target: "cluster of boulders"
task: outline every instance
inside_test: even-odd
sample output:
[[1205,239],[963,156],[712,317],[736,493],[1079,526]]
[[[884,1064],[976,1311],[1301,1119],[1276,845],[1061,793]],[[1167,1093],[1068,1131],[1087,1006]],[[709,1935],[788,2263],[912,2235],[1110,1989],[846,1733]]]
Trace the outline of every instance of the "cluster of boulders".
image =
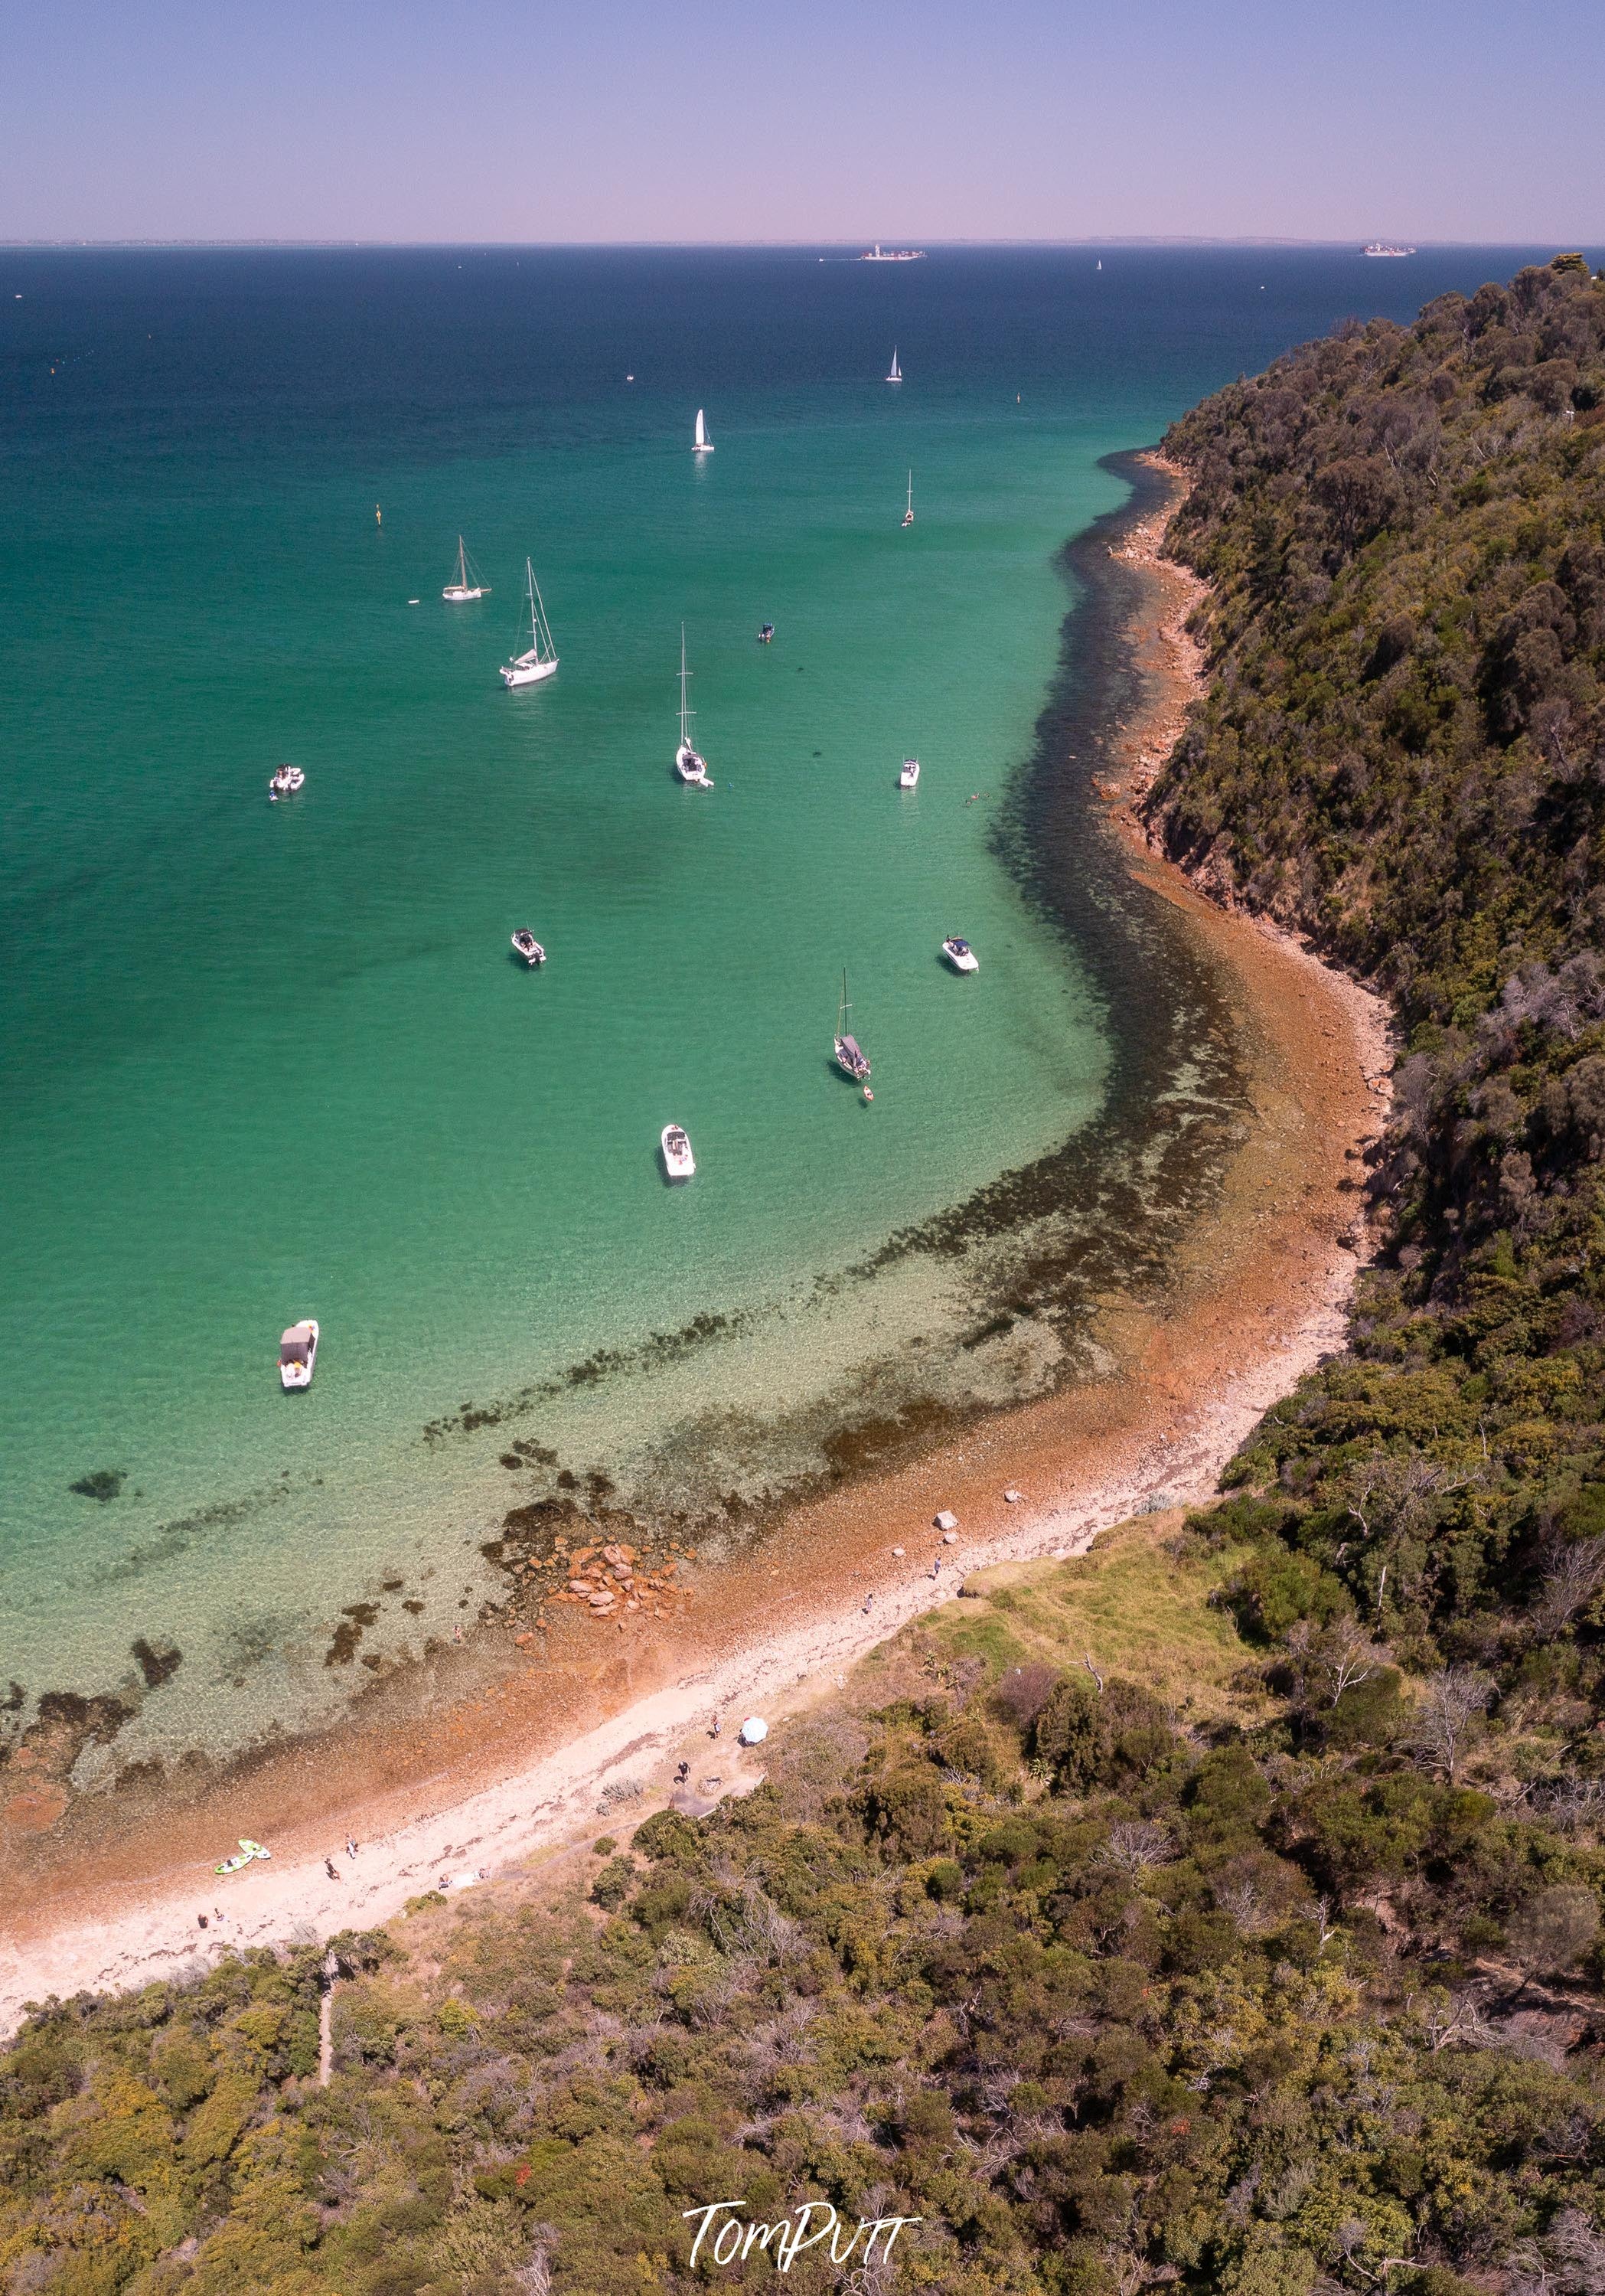
[[[582,1546],[553,1559],[569,1572],[566,1583],[549,1595],[549,1601],[585,1607],[597,1619],[618,1618],[646,1611],[656,1617],[671,1617],[685,1600],[689,1590],[676,1579],[682,1556],[672,1553],[658,1566],[645,1566],[636,1546],[611,1541],[599,1548]],[[684,1560],[694,1559],[694,1549],[685,1551]]]

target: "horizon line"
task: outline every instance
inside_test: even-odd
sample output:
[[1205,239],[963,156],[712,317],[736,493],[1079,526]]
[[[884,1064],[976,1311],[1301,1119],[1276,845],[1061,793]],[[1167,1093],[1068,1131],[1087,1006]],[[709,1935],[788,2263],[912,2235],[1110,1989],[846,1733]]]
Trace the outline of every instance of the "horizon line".
[[[625,239],[610,240],[321,238],[259,236],[209,239],[195,236],[96,238],[81,237],[0,239],[0,251],[322,250],[545,251],[635,250],[737,251],[765,250],[831,252],[860,247],[858,239]],[[926,246],[940,248],[1141,249],[1144,248],[1348,249],[1366,245],[1358,234],[1334,237],[1207,234],[1114,234],[1069,238],[1025,236],[932,238]],[[1412,242],[1412,249],[1518,248],[1551,243],[1548,236],[1503,240],[1423,238]],[[1605,235],[1592,243],[1605,248]]]

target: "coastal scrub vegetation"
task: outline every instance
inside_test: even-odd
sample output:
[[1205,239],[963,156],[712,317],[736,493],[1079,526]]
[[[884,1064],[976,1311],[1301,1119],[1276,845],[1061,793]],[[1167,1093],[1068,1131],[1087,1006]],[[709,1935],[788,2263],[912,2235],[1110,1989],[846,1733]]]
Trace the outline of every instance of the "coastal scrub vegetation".
[[[1526,2296],[1598,2287],[1597,2196],[1605,2096],[1592,2076],[1603,1855],[1585,1828],[1512,1808],[1491,1702],[1416,1693],[1355,1627],[1335,1580],[1266,1532],[1260,1501],[1237,1496],[1206,1534],[1169,1517],[1126,1529],[1085,1562],[1011,1570],[875,1655],[827,1708],[777,1728],[766,1783],[700,1819],[661,1809],[625,1836],[601,1836],[566,1886],[511,1882],[460,1900],[426,1895],[388,1932],[335,1939],[332,2079],[317,2080],[323,1947],[251,1952],[131,1996],[45,2005],[0,2062],[0,2284],[15,2295],[613,2296],[770,2283],[771,2258],[691,2265],[691,2211],[727,2201],[748,2225],[828,2201],[848,2231],[867,2218],[916,2218],[896,2252],[849,2276],[815,2246],[785,2276],[802,2296],[929,2289],[952,2296],[1126,2296],[1151,2285],[1275,2296],[1387,2286],[1407,2296],[1468,2296],[1497,2282]],[[1200,1653],[1197,1696],[1109,1669],[1151,1615],[1169,1653]]]
[[1131,2296],[1158,2286],[1222,2295],[1598,2296],[1605,2279],[1605,291],[1576,257],[1392,324],[1345,327],[1200,406],[1167,441],[1191,480],[1171,545],[1206,577],[1210,685],[1150,804],[1171,850],[1245,901],[1275,912],[1388,989],[1409,1047],[1368,1180],[1385,1246],[1358,1290],[1348,1346],[1272,1411],[1232,1466],[1221,1505],[1119,1538],[1087,1563],[1003,1574],[891,1647],[827,1710],[775,1731],[766,1783],[698,1819],[666,1811],[600,1838],[576,1887],[507,1883],[335,1945],[332,2079],[317,2079],[323,1948],[249,1954],[131,1997],[45,2005],[0,2062],[0,2284],[10,2296],[610,2296],[767,2283],[771,2257],[692,2266],[686,2211],[722,2199],[767,2222],[816,2197],[847,2218],[919,2217],[895,2252],[845,2275],[816,2247],[786,2277],[802,2296],[841,2285],[983,2296]]

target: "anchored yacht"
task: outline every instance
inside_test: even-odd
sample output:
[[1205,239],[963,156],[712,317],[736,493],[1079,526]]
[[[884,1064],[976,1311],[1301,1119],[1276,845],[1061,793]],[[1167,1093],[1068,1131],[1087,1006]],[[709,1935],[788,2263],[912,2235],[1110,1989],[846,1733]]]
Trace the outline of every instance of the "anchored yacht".
[[[556,673],[559,663],[537,584],[533,575],[532,562],[527,557],[527,590],[530,645],[500,668],[500,675],[507,689],[513,689],[545,680]],[[525,627],[521,622],[519,635],[521,640]]]
[[538,967],[545,962],[546,954],[543,947],[528,929],[519,929],[511,935],[511,947],[529,968]]
[[972,973],[979,971],[979,961],[968,942],[960,937],[954,936],[944,940],[941,946],[943,953],[954,971],[961,973]]
[[270,779],[268,785],[270,801],[276,801],[279,798],[298,792],[304,786],[306,777],[303,770],[295,765],[287,762],[280,765]]
[[846,1021],[851,1009],[848,997],[847,974],[844,970],[836,1033],[833,1046],[833,1056],[837,1065],[854,1083],[866,1084],[872,1073],[870,1062],[854,1037],[847,1031]]
[[920,762],[917,758],[905,758],[898,778],[898,787],[906,791],[913,790],[918,785],[921,771]]
[[689,1136],[683,1127],[671,1123],[664,1128],[660,1136],[660,1144],[667,1175],[671,1181],[686,1180],[693,1177],[696,1168]]
[[488,594],[489,586],[481,584],[476,569],[467,556],[463,539],[460,535],[457,567],[454,577],[442,590],[443,600],[449,603],[463,603],[476,600]]
[[690,736],[690,725],[694,715],[687,707],[686,683],[690,674],[686,666],[684,628],[682,625],[680,739],[675,759],[675,769],[683,783],[701,788],[713,788],[705,760],[693,746]]

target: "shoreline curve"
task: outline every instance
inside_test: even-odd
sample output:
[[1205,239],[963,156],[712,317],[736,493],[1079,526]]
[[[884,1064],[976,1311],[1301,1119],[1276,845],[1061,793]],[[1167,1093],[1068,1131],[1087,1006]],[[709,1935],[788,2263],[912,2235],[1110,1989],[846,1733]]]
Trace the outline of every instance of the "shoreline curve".
[[[486,1665],[469,1698],[402,1731],[352,1725],[345,1746],[288,1749],[208,1794],[183,1817],[185,1841],[268,1832],[275,1858],[219,1884],[206,1863],[176,1862],[173,1828],[46,1874],[0,1951],[0,2030],[12,2030],[29,2000],[173,1978],[205,1954],[382,1923],[422,1890],[512,1864],[595,1826],[603,1792],[700,1743],[714,1710],[781,1712],[830,1688],[830,1677],[923,1611],[953,1598],[964,1569],[1087,1546],[1098,1530],[1151,1505],[1200,1500],[1264,1410],[1343,1337],[1344,1305],[1364,1246],[1353,1168],[1387,1111],[1388,1016],[1380,1002],[1272,926],[1221,911],[1149,848],[1134,809],[1178,732],[1200,668],[1183,627],[1195,579],[1158,555],[1181,475],[1148,455],[1164,499],[1144,488],[1070,548],[1105,552],[1131,592],[1121,635],[1140,701],[1110,734],[1089,783],[1130,875],[1166,905],[1226,988],[1248,1063],[1254,1122],[1230,1160],[1218,1202],[1191,1222],[1159,1307],[1105,1300],[1101,1331],[1121,1370],[970,1425],[931,1453],[803,1504],[774,1539],[721,1571],[717,1599],[670,1629],[641,1661]],[[551,1742],[553,1687],[602,1711],[585,1734]],[[762,1773],[721,1742],[721,1792],[738,1790]],[[628,1806],[631,1823],[667,1797],[667,1780],[655,1777]],[[960,1516],[959,1545],[945,1549],[930,1521],[942,1506]],[[381,1745],[400,1775],[383,1793],[371,1784]],[[353,1862],[338,1847],[351,1833],[364,1845]],[[283,1812],[268,1831],[265,1803]]]

